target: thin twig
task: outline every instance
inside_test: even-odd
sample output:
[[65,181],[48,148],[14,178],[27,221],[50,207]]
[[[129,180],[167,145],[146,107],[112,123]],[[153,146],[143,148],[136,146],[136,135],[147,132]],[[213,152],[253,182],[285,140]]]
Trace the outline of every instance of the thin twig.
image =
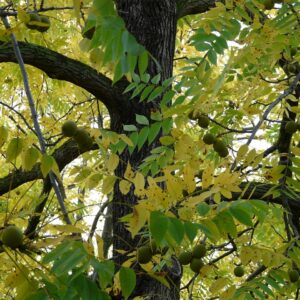
[[[46,147],[42,132],[40,126],[38,122],[38,118],[34,102],[30,88],[27,72],[25,66],[19,46],[14,33],[10,35],[14,50],[21,72],[23,80],[25,90],[31,112],[31,116],[34,124],[35,131],[37,135],[42,153],[46,155]],[[68,215],[68,213],[64,203],[64,197],[63,193],[60,188],[58,183],[55,179],[54,175],[52,171],[50,171],[49,176],[51,183],[52,187],[53,187],[58,199],[59,204],[63,214],[65,222],[68,224],[71,224],[71,221]],[[2,20],[6,29],[10,29],[10,25],[6,17],[2,17]]]

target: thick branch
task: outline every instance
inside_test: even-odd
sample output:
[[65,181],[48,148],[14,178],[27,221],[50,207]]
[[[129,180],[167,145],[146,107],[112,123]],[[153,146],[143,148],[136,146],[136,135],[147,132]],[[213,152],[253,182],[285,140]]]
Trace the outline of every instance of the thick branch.
[[192,0],[188,1],[184,0],[177,0],[177,19],[179,19],[188,15],[193,15],[203,13],[207,11],[211,8],[215,6],[216,0]]
[[[113,86],[111,80],[88,65],[67,57],[49,49],[38,45],[22,42],[18,42],[24,62],[37,68],[45,72],[50,78],[67,81],[76,85],[86,90],[92,94],[98,99],[102,101],[109,111],[122,115],[122,111],[126,110],[126,103],[128,103],[122,93],[124,86],[121,82],[117,83]],[[0,41],[0,62],[9,62],[18,63],[11,43],[5,43]]]
[[[25,183],[35,180],[43,178],[40,168],[40,164],[38,162],[31,171],[24,171],[20,169],[17,170],[0,179],[0,196],[6,193],[10,190],[12,190]],[[70,139],[54,152],[53,155],[58,165],[60,170],[61,170],[67,165],[79,156],[81,153],[76,142]],[[98,146],[95,144],[89,150],[97,149]]]

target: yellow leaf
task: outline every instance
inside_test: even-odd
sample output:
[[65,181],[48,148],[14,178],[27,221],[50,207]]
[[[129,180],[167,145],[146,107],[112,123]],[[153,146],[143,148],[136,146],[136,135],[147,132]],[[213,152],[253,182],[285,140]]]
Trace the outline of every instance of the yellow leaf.
[[9,133],[7,128],[4,126],[0,126],[0,148],[2,147],[7,140],[8,138],[8,133]]
[[22,9],[19,6],[17,10],[18,19],[22,22],[27,22],[31,19],[30,18],[26,12],[26,11]]
[[114,176],[107,176],[103,181],[102,189],[102,193],[105,194],[106,194],[110,193],[113,189],[116,179],[116,177]]
[[45,178],[49,172],[50,172],[54,163],[54,158],[50,155],[44,154],[41,159],[41,163],[40,167],[43,177]]
[[28,171],[32,169],[32,168],[39,158],[39,152],[36,148],[32,147],[30,147],[23,153],[22,158],[22,166],[25,171]]
[[209,187],[213,182],[213,173],[214,169],[213,166],[210,165],[206,167],[203,172],[202,179],[202,188],[205,189]]
[[235,286],[232,286],[229,288],[224,292],[220,295],[220,300],[229,300],[233,299],[234,293],[235,295],[236,290]]
[[226,278],[223,277],[219,278],[213,282],[209,289],[212,294],[215,294],[225,287],[229,282],[230,281]]
[[83,233],[84,231],[80,228],[77,227],[73,225],[62,225],[50,224],[45,227],[45,229],[50,231],[52,232],[54,231],[66,233]]
[[200,194],[201,195],[191,197],[187,199],[186,204],[187,207],[193,207],[198,204],[202,202],[206,199],[210,197],[212,195],[212,191],[207,191]]
[[145,224],[149,217],[149,212],[143,205],[139,204],[135,206],[134,205],[132,216],[129,220],[128,225],[128,229],[131,233],[133,238],[137,233],[138,233]]
[[132,181],[135,187],[134,193],[136,194],[134,195],[140,196],[144,194],[146,192],[144,191],[145,181],[144,177],[141,172],[137,172],[135,177],[134,177],[133,181]]
[[104,242],[102,238],[97,234],[95,235],[96,237],[97,244],[98,254],[98,258],[101,260],[105,259],[104,258],[104,254],[103,250]]
[[130,163],[128,162],[124,175],[124,178],[130,181],[134,178],[134,174],[131,167]]
[[16,137],[11,140],[7,148],[6,153],[6,158],[8,162],[14,161],[20,154],[22,150],[24,145],[24,141],[22,138]]
[[107,168],[109,172],[113,172],[117,167],[119,163],[119,156],[113,153],[112,153],[109,158],[107,162],[106,163]]
[[129,181],[125,180],[121,180],[119,184],[119,187],[122,194],[124,195],[128,194],[128,193],[130,190],[131,185],[132,185]]
[[122,139],[128,146],[133,147],[134,145],[130,138],[124,134],[120,134],[120,139]]
[[248,151],[248,147],[249,148],[247,144],[243,144],[245,145],[242,145],[239,149],[237,153],[236,161],[238,162],[243,159],[244,159],[245,156]]
[[232,197],[232,193],[230,191],[223,188],[221,188],[220,191],[223,196],[228,199],[231,199]]
[[194,179],[195,173],[193,167],[192,169],[190,164],[186,164],[183,170],[183,179],[189,193],[193,193],[196,188],[196,184]]

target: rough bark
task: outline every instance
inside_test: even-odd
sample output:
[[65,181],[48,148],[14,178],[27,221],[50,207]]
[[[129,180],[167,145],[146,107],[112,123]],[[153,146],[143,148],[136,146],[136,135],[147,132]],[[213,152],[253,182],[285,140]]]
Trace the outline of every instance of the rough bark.
[[[125,22],[128,31],[134,35],[138,42],[146,48],[157,61],[151,60],[149,64],[147,72],[152,76],[161,73],[161,82],[172,76],[176,29],[176,4],[174,0],[119,0],[115,1],[118,12]],[[127,258],[117,252],[118,249],[129,251],[136,249],[138,242],[138,238],[132,239],[131,235],[126,229],[123,223],[118,220],[133,211],[129,208],[137,202],[137,198],[134,194],[133,188],[129,194],[125,196],[120,192],[117,181],[114,191],[113,208],[113,236],[114,256],[115,262],[119,265]],[[169,289],[155,280],[144,275],[139,275],[137,279],[137,285],[133,296],[147,296],[147,299],[179,299],[180,269],[174,260],[174,267],[167,270],[171,288]],[[145,157],[149,155],[152,148],[157,145],[159,136],[151,145],[147,145],[139,151],[135,151],[131,154],[127,151],[123,152],[120,158],[121,163],[117,169],[116,174],[119,178],[123,176],[128,161],[135,170]],[[138,113],[149,117],[152,109],[159,109],[159,100],[151,103],[140,103],[136,102],[134,108],[134,113]],[[112,129],[118,132],[122,132],[122,122],[113,115],[112,116],[111,123]],[[129,111],[127,116],[122,120],[129,124],[135,124],[135,116]]]

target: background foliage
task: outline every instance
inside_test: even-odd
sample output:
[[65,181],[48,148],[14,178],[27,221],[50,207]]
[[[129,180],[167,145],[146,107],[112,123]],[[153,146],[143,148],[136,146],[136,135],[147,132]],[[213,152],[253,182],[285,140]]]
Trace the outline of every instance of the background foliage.
[[[300,168],[299,131],[288,130],[287,122],[298,122],[300,88],[298,84],[300,71],[300,4],[295,0],[276,1],[269,10],[265,1],[230,1],[218,2],[204,13],[184,16],[178,20],[173,78],[161,81],[160,72],[152,78],[147,71],[149,62],[156,59],[126,30],[124,21],[117,14],[113,1],[75,1],[57,0],[52,8],[41,1],[1,1],[0,14],[9,20],[11,28],[0,27],[1,94],[0,147],[1,154],[0,185],[0,221],[2,228],[14,223],[25,232],[24,248],[15,250],[1,246],[0,299],[107,299],[121,292],[126,300],[135,289],[137,250],[154,240],[160,250],[145,264],[141,264],[141,270],[168,287],[172,284],[164,270],[184,251],[202,242],[207,250],[199,275],[184,265],[181,289],[181,299],[298,299],[300,281],[291,282],[288,271],[300,268],[299,251],[299,180]],[[123,124],[124,133],[111,132],[106,98],[97,97],[79,85],[61,80],[36,68],[40,61],[26,65],[30,86],[47,151],[43,154],[39,145],[19,66],[8,56],[7,45],[10,41],[10,34],[14,34],[18,41],[43,46],[87,65],[110,79],[108,86],[117,90],[124,81],[122,93],[127,101],[154,102],[161,98],[160,106],[148,116],[137,113],[135,124]],[[122,266],[115,265],[109,250],[111,233],[108,228],[111,221],[109,205],[115,183],[123,195],[133,192],[139,199],[131,213],[122,218],[132,236],[139,238],[139,246],[130,250]],[[61,134],[61,127],[66,120],[73,120],[93,137],[93,146],[81,150],[73,139],[69,140]],[[128,148],[130,154],[146,145],[152,152],[137,168],[128,163],[123,178],[118,178],[114,173],[120,162],[120,154]],[[26,28],[29,11],[37,11],[51,20],[51,26],[46,33]],[[62,192],[66,195],[64,202],[70,221],[68,225],[55,194],[47,185],[48,172],[54,174]],[[203,137],[208,133],[223,141],[229,154],[221,157],[212,145],[204,144]],[[237,278],[232,270],[239,265],[243,266],[246,275]],[[200,115],[208,117],[209,125],[203,129],[197,122]],[[162,133],[159,146],[152,143]],[[89,71],[82,68],[82,82]],[[91,28],[92,36],[83,38]],[[178,0],[178,12],[183,4]]]

